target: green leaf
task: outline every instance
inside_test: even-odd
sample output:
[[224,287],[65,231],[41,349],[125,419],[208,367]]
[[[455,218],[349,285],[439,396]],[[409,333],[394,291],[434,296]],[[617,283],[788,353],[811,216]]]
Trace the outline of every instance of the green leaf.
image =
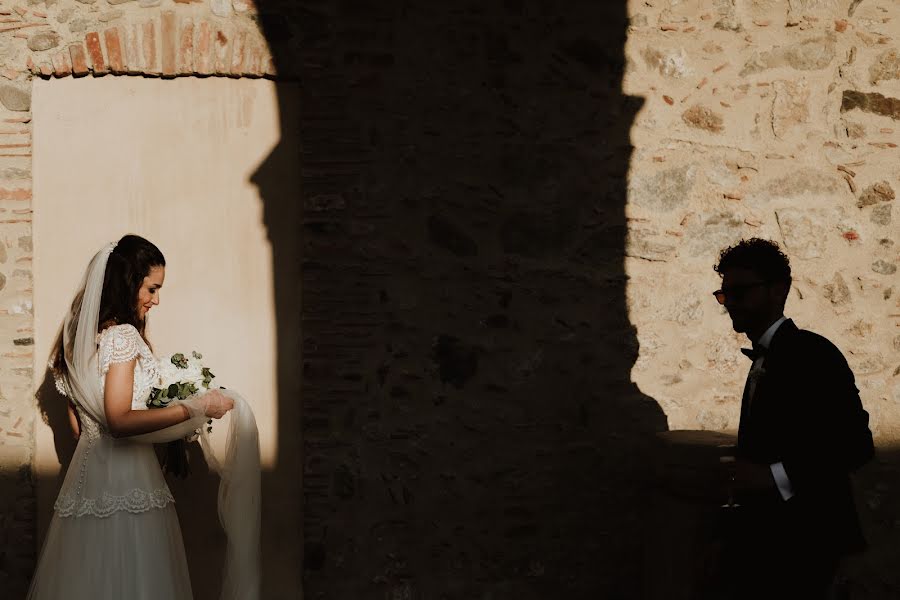
[[178,396],[179,390],[178,384],[173,383],[168,386],[167,391],[167,396],[170,398],[174,398]]

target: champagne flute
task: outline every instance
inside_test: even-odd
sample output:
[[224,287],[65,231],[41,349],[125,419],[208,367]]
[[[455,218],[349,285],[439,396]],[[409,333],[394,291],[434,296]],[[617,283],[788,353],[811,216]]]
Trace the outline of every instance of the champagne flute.
[[[721,508],[732,509],[740,507],[740,504],[735,501],[734,494],[734,487],[735,477],[732,469],[732,473],[729,477],[729,481],[727,489],[727,499],[725,504],[720,505]],[[720,464],[724,465],[728,465],[733,468],[737,458],[732,454],[730,455],[724,455],[719,457]],[[719,447],[733,451],[737,449],[734,446],[728,445],[724,445]]]

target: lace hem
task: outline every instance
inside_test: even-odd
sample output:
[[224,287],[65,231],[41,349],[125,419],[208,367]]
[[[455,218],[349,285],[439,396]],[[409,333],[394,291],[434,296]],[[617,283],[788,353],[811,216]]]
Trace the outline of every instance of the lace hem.
[[152,509],[163,508],[175,501],[167,487],[151,491],[139,489],[134,489],[122,496],[116,496],[105,493],[99,498],[79,498],[76,493],[61,495],[54,504],[54,509],[60,517],[79,517],[87,515],[103,518],[120,511],[125,511],[136,514],[146,512]]

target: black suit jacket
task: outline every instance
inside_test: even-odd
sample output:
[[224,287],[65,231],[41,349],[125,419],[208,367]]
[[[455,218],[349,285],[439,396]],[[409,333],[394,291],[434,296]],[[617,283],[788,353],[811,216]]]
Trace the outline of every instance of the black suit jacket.
[[744,395],[738,437],[738,456],[765,465],[782,462],[795,495],[785,502],[776,487],[760,497],[746,499],[748,513],[757,515],[754,535],[769,537],[772,543],[787,540],[803,540],[816,549],[842,554],[861,550],[865,545],[853,498],[849,474],[869,460],[874,452],[872,436],[868,426],[869,415],[862,407],[852,372],[840,351],[824,337],[798,328],[791,320],[785,320],[772,338],[751,403]]

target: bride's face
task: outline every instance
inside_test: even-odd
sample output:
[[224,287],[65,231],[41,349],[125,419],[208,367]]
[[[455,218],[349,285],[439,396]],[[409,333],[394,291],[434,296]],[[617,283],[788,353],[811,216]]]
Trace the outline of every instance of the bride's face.
[[165,276],[165,268],[161,266],[155,266],[151,268],[150,273],[146,276],[138,293],[138,314],[141,320],[146,318],[148,312],[151,308],[159,303],[160,289],[163,284]]

